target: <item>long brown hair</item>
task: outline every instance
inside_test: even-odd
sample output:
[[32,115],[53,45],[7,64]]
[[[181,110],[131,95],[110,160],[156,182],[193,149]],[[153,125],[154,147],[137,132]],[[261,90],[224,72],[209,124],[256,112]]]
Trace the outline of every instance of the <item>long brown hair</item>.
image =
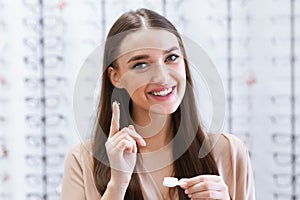
[[[174,34],[177,38],[185,59],[186,55],[182,40],[178,32],[171,22],[164,17],[151,10],[145,9],[140,9],[136,11],[131,11],[124,14],[114,23],[108,34],[104,51],[102,85],[101,95],[98,107],[98,116],[95,128],[95,136],[93,140],[94,167],[93,172],[95,183],[98,190],[102,196],[105,191],[110,178],[110,171],[109,162],[105,146],[109,132],[112,113],[111,105],[112,101],[116,100],[120,102],[120,108],[121,112],[120,121],[120,128],[127,126],[132,123],[130,115],[131,107],[130,98],[127,92],[123,89],[115,88],[110,81],[108,75],[107,68],[111,66],[115,67],[114,62],[117,57],[119,45],[126,35],[131,32],[142,28],[146,25],[147,28],[158,28],[166,30]],[[173,156],[178,158],[173,162],[175,177],[181,178],[188,178],[203,174],[210,174],[219,175],[217,166],[212,154],[208,153],[204,158],[199,158],[198,154],[201,146],[205,145],[205,134],[201,127],[198,116],[196,106],[194,95],[192,89],[193,84],[191,78],[187,59],[184,60],[185,65],[187,86],[181,103],[177,110],[172,115],[173,145]],[[143,199],[137,172],[133,174],[125,195],[125,200]],[[187,195],[177,186],[177,190],[180,200],[188,199]],[[126,33],[117,39],[109,40],[120,33]],[[183,154],[174,149],[186,149]]]

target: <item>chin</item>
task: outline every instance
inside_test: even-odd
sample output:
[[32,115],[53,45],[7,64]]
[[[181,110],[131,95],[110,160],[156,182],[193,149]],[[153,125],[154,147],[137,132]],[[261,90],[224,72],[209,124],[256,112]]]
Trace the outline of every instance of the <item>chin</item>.
[[176,105],[172,106],[172,105],[165,106],[163,105],[159,105],[157,104],[155,105],[150,108],[150,112],[157,114],[166,115],[172,114],[178,109],[179,105],[180,104]]

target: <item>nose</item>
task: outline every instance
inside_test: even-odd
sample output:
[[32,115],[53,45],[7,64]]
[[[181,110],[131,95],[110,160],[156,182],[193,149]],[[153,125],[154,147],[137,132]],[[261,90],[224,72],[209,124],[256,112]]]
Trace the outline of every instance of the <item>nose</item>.
[[159,64],[157,65],[152,68],[153,70],[151,80],[152,83],[160,84],[164,84],[168,82],[169,78],[170,74],[169,76],[169,71],[168,67],[162,64]]

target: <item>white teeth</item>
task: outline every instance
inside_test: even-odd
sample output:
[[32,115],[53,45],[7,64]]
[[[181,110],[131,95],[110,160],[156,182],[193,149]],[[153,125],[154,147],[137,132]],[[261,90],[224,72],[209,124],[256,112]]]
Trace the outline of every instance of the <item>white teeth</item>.
[[171,92],[172,92],[172,88],[171,88],[158,92],[152,92],[153,95],[158,96],[165,96]]

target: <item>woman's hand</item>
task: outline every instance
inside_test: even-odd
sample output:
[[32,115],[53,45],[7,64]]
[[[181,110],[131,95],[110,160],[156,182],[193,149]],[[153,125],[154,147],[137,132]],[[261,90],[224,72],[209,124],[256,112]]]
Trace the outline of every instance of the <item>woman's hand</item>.
[[114,102],[113,105],[112,117],[110,131],[108,139],[105,145],[106,147],[111,169],[111,181],[117,184],[127,187],[130,181],[132,173],[134,169],[136,163],[137,151],[137,144],[141,146],[145,146],[146,144],[142,137],[137,133],[132,125],[125,127],[121,130],[119,130],[120,112],[119,106],[117,102]]
[[197,199],[201,200],[208,199],[229,200],[230,200],[230,197],[228,192],[228,188],[221,176],[213,175],[200,175],[195,177],[187,179],[181,179],[180,182],[180,187],[183,188],[185,193],[192,199]]

